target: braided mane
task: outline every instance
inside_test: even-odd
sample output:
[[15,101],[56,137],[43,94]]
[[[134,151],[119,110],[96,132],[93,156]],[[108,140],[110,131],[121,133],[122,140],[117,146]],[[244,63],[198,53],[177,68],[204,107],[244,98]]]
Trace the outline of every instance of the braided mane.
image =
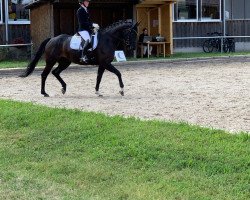
[[102,30],[103,33],[115,31],[119,29],[124,27],[125,26],[130,27],[132,26],[132,22],[130,21],[119,21],[117,22],[116,22],[108,26]]

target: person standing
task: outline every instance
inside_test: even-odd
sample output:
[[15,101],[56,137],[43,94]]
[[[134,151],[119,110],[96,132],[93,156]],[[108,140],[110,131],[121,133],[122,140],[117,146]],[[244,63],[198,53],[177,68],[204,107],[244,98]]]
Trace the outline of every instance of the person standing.
[[87,9],[91,0],[78,0],[78,1],[80,5],[79,9],[77,11],[77,16],[79,28],[78,27],[78,32],[81,36],[83,40],[81,46],[82,44],[82,54],[80,60],[80,62],[87,63],[88,61],[88,59],[86,55],[87,51],[87,47],[90,42],[90,37],[92,30],[93,26],[95,29],[99,29],[99,25],[95,23],[93,23],[90,19],[90,17]]

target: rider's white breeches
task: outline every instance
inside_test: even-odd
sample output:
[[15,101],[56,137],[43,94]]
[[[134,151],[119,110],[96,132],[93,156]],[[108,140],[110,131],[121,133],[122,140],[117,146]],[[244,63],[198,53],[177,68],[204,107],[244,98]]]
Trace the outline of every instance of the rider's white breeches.
[[89,31],[82,31],[78,32],[85,41],[88,40],[90,41],[90,36],[88,32]]

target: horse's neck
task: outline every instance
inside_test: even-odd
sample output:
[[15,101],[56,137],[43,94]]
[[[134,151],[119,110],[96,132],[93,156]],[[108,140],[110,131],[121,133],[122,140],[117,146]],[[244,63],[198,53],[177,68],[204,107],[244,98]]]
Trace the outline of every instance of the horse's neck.
[[120,42],[121,40],[122,42],[122,32],[118,31],[109,31],[105,32],[100,32],[100,40],[104,42],[108,42],[107,41],[110,43],[111,42],[115,44]]
[[111,32],[110,34],[113,38],[115,41],[115,42],[120,41],[124,38],[121,37],[123,37],[122,32],[121,30],[116,30],[118,31]]
[[[124,36],[124,31],[130,27],[128,26],[130,25],[126,24],[123,26],[116,27],[112,28],[109,28],[109,30],[107,30],[103,32],[102,31],[102,36],[101,36],[104,40],[102,41],[107,41],[106,39],[108,39],[109,42],[113,44],[114,48],[115,48],[121,44]],[[107,38],[105,39],[103,38]]]

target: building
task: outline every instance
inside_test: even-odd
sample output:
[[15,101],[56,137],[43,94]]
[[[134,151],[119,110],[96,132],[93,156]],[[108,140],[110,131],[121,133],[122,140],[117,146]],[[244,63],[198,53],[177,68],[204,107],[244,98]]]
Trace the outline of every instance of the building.
[[30,25],[29,10],[26,10],[24,6],[28,3],[27,1],[23,0],[24,1],[14,0],[0,0],[0,33],[1,31],[0,38],[0,45],[13,44],[15,44],[20,43],[18,44],[30,43],[31,38],[30,35]]
[[[166,38],[168,44],[166,49],[168,54],[172,54],[172,15],[171,13],[173,0],[145,0],[141,1],[135,0],[92,0],[89,9],[92,20],[97,23],[102,27],[104,27],[116,21],[129,19],[141,22],[140,31],[146,26],[150,29],[150,34],[158,35],[159,33]],[[66,0],[59,0],[55,1],[45,0],[38,0],[30,3],[26,8],[30,9],[31,27],[31,34],[34,45],[36,48],[46,37],[53,37],[60,34],[65,33],[72,35],[77,31],[77,25],[76,12],[79,6],[78,1]]]
[[[168,44],[167,49],[168,54],[180,51],[202,51],[202,44],[205,39],[200,37],[207,37],[207,33],[218,32],[236,37],[236,50],[246,50],[250,49],[249,41],[250,29],[250,14],[248,11],[250,8],[250,0],[92,0],[90,10],[93,20],[104,27],[118,20],[131,19],[141,22],[139,31],[145,27],[149,28],[149,34],[154,35],[160,34],[165,37]],[[0,45],[27,43],[33,42],[35,48],[39,45],[41,41],[48,37],[52,37],[64,33],[73,35],[77,29],[76,11],[79,5],[77,0],[0,0]],[[199,37],[199,40],[194,38]]]
[[174,48],[174,52],[181,51],[202,51],[202,44],[205,39],[191,39],[194,37],[208,37],[207,33],[218,32],[227,35],[231,36],[235,36],[236,46],[236,51],[241,50],[250,50],[249,40],[250,32],[250,0],[177,0],[177,2],[174,6],[173,13],[173,26]]

